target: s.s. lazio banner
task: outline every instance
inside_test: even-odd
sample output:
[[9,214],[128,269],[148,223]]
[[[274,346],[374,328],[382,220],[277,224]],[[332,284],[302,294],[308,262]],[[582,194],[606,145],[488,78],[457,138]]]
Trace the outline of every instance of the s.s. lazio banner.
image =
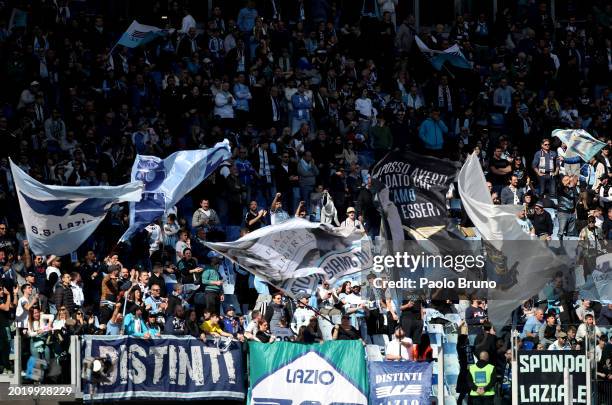
[[32,251],[37,255],[47,255],[52,254],[60,256],[73,252],[93,233],[104,218],[112,203],[117,203],[140,200],[143,189],[143,182],[137,181],[119,186],[107,186],[73,187],[45,185],[32,178],[10,160],[11,168],[27,237]]
[[370,270],[373,264],[371,241],[360,232],[334,227],[328,224],[312,223],[303,219],[294,218],[280,224],[264,227],[248,234],[236,241],[205,244],[210,247],[234,262],[292,296],[313,292],[321,279],[327,279],[332,282],[345,275]]
[[432,381],[432,366],[430,363],[412,362],[401,362],[380,361],[368,363],[370,388],[369,405],[409,404],[410,405],[425,405],[431,403],[430,397]]
[[131,177],[133,181],[139,180],[143,182],[145,187],[141,200],[130,204],[130,225],[119,241],[125,242],[135,233],[161,217],[189,192],[197,186],[218,168],[220,164],[229,159],[231,155],[229,142],[225,140],[208,149],[183,151],[176,152],[164,159],[154,156],[137,155],[133,166]]
[[[96,383],[90,385],[91,373],[84,373],[82,383],[85,401],[107,401],[141,399],[226,400],[244,400],[245,394],[241,344],[234,341],[226,351],[221,351],[213,341],[204,341],[191,337],[164,336],[160,338],[146,339],[131,337],[101,336],[84,336],[82,348],[82,359],[103,358],[111,362],[106,376],[98,377]],[[88,389],[94,384],[94,389]]]
[[248,405],[292,405],[309,404],[325,405],[342,404],[367,405],[367,370],[364,350],[361,341],[327,341],[321,344],[304,345],[287,342],[268,344],[249,341],[250,361],[250,383]]

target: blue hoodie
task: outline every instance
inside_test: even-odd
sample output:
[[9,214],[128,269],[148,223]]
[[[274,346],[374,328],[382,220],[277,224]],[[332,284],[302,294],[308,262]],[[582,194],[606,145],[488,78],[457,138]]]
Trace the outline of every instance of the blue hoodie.
[[444,122],[441,120],[436,121],[431,118],[427,118],[421,125],[419,132],[419,137],[424,144],[426,149],[435,150],[442,150],[444,143],[444,134],[448,133],[448,129]]

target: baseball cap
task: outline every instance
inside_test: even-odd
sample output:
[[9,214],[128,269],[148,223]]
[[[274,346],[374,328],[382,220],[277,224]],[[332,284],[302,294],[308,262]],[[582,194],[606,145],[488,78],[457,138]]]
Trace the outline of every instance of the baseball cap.
[[542,203],[543,202],[538,202],[534,205],[541,208],[545,207],[544,206]]
[[353,207],[348,207],[346,211],[347,214],[351,212],[355,212],[355,208]]
[[210,251],[207,255],[208,258],[218,258],[222,257],[222,255],[215,251]]
[[566,338],[567,336],[568,335],[564,332],[562,331],[558,333],[558,338]]

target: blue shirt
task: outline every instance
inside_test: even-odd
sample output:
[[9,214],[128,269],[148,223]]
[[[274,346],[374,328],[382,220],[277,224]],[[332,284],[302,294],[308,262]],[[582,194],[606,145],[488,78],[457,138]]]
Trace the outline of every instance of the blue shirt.
[[258,294],[266,295],[270,295],[268,287],[262,279],[256,276],[254,278],[254,286]]
[[249,104],[248,100],[252,97],[248,86],[238,83],[234,85],[233,91],[236,101],[235,108],[239,110],[245,111],[249,111]]
[[310,110],[312,107],[312,102],[305,94],[301,94],[298,92],[293,95],[291,100],[294,111],[294,117],[301,120],[310,120]]
[[538,321],[535,316],[536,315],[531,315],[527,320],[524,326],[523,331],[521,335],[521,339],[527,337],[527,333],[529,333],[537,335],[539,331],[544,324],[544,321]]
[[247,185],[247,186],[251,184],[252,177],[255,172],[251,162],[246,159],[240,159],[240,158],[235,161],[235,165],[238,170],[239,177],[243,184]]
[[253,30],[255,24],[255,20],[258,14],[256,9],[252,8],[244,7],[239,12],[237,24],[239,28],[242,32],[249,32]]

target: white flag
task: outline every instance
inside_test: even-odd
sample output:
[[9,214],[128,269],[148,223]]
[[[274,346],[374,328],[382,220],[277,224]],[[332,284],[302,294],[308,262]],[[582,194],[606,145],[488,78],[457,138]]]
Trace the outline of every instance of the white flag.
[[498,288],[489,291],[489,317],[495,325],[502,325],[506,323],[512,311],[526,300],[537,294],[553,277],[556,272],[568,270],[562,258],[552,253],[544,241],[531,239],[518,224],[516,215],[523,207],[515,205],[494,205],[488,190],[483,172],[477,156],[472,154],[467,159],[458,176],[458,186],[463,208],[482,236],[482,240],[494,248],[488,250],[488,260],[496,260],[495,275],[488,275],[498,277],[507,283],[506,288]]
[[33,252],[38,255],[45,255],[52,254],[60,256],[73,252],[91,235],[102,221],[111,205],[127,201],[139,201],[144,187],[143,183],[139,181],[117,186],[72,187],[45,185],[32,178],[11,161],[10,163],[28,241]]
[[120,38],[117,44],[130,48],[134,48],[145,44],[160,36],[163,36],[167,31],[160,28],[141,24],[134,20]]
[[217,251],[255,275],[269,282],[293,296],[314,291],[320,279],[326,278],[332,282],[344,276],[362,271],[368,271],[372,268],[373,260],[370,240],[358,231],[352,232],[346,229],[333,227],[327,224],[313,223],[302,219],[294,218],[279,224],[261,228],[233,242],[206,243],[208,247]]

